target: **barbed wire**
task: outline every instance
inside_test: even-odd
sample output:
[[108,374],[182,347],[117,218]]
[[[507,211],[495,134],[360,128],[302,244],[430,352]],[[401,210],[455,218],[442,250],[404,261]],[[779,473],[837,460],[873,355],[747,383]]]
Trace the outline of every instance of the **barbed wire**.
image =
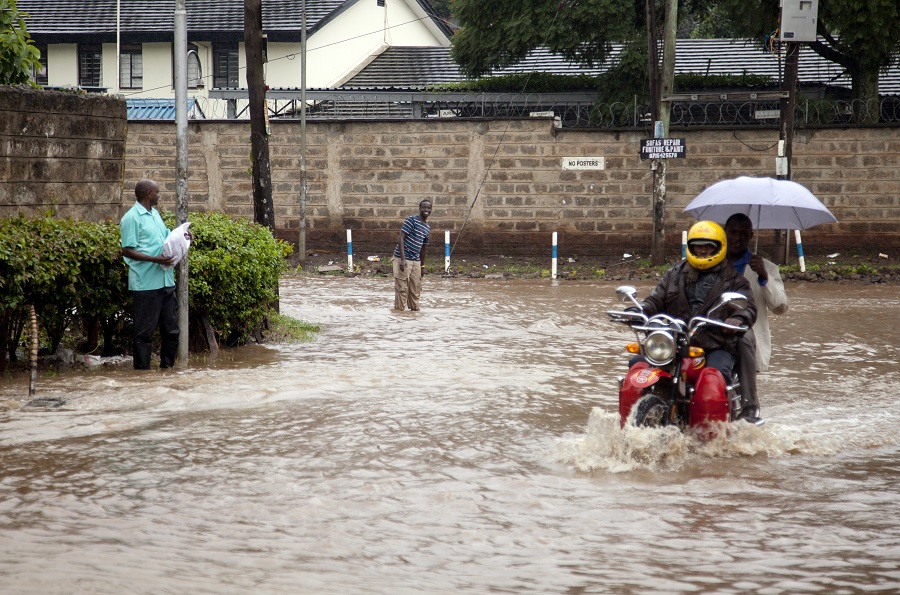
[[[307,112],[307,119],[412,119],[435,118],[503,118],[553,115],[563,128],[652,128],[649,105],[635,103],[596,103],[584,101],[567,102],[550,100],[540,94],[528,94],[509,99],[475,95],[429,101],[404,100],[396,101],[372,100],[368,94],[342,93],[333,99],[312,102]],[[780,104],[778,100],[749,100],[739,101],[676,102],[672,104],[670,125],[682,127],[703,126],[773,126],[780,122]],[[795,119],[796,125],[844,125],[854,123],[900,124],[900,97],[891,96],[874,101],[853,100],[803,99],[796,104]],[[190,115],[192,119],[249,119],[248,99],[220,99],[197,96]],[[269,120],[287,120],[299,118],[299,99],[268,99]]]

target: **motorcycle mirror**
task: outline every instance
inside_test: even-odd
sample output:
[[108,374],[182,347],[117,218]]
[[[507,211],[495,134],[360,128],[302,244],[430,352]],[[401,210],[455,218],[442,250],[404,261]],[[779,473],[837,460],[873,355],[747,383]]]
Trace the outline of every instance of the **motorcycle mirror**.
[[616,288],[616,294],[624,301],[628,301],[633,300],[637,292],[636,288],[632,286],[624,285]]
[[624,285],[620,286],[616,289],[616,294],[625,302],[630,302],[639,308],[642,309],[639,302],[635,298],[637,290],[634,286]]
[[724,292],[720,298],[723,304],[727,304],[730,309],[735,310],[742,309],[746,307],[749,299],[743,294],[736,292]]
[[723,306],[727,306],[731,311],[742,309],[746,307],[749,299],[743,294],[736,292],[724,292],[720,297],[718,302],[715,307],[710,310],[708,314],[711,314]]

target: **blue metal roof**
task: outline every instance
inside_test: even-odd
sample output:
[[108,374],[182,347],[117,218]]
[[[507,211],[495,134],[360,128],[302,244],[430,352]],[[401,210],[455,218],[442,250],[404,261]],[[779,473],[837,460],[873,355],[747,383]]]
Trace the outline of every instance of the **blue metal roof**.
[[[175,120],[175,99],[154,99],[126,98],[127,114],[127,120]],[[190,97],[187,101],[188,118],[197,117],[198,113],[193,113],[196,106],[196,100]],[[202,112],[199,117],[203,117]]]

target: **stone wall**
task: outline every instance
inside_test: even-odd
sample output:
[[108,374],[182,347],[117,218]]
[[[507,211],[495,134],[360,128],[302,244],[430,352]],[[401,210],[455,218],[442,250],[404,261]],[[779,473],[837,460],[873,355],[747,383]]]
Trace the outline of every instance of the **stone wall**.
[[18,214],[41,215],[52,209],[60,216],[96,220],[119,216],[122,201],[122,184],[127,123],[125,101],[111,97],[36,90],[26,87],[0,86],[0,217]]
[[[442,243],[445,229],[460,253],[478,251],[488,254],[547,254],[552,231],[559,231],[560,254],[648,253],[652,231],[650,162],[639,160],[640,132],[555,129],[548,119],[483,121],[453,120],[309,122],[308,127],[308,174],[307,249],[343,249],[347,228],[351,229],[356,250],[383,254],[394,245],[402,218],[415,212],[422,197],[435,201],[431,222],[435,243]],[[808,186],[840,221],[804,232],[804,249],[811,254],[851,249],[899,252],[900,237],[900,135],[897,128],[826,128],[798,130],[795,137],[793,179]],[[739,175],[771,175],[774,171],[778,132],[773,129],[692,129],[672,132],[671,136],[687,139],[687,158],[668,161],[667,188],[667,242],[674,253],[692,219],[680,213],[689,200],[714,181]],[[189,126],[190,210],[217,210],[253,218],[248,122],[192,121]],[[129,128],[123,209],[132,203],[131,189],[138,178],[151,177],[162,183],[162,207],[174,208],[175,132],[173,123],[131,122]],[[277,234],[292,241],[297,239],[300,195],[300,122],[271,122],[270,151]],[[571,171],[561,168],[562,157],[603,156],[607,165],[602,171]]]

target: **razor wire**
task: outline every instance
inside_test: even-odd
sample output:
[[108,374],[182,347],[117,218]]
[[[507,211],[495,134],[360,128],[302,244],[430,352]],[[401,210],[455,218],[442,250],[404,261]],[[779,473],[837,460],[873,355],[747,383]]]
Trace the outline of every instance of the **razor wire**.
[[[636,102],[601,103],[588,101],[560,101],[558,93],[550,99],[538,93],[519,96],[512,100],[486,95],[460,94],[460,98],[423,101],[374,101],[365,94],[342,93],[333,99],[310,102],[307,111],[308,120],[349,119],[363,120],[455,118],[478,119],[520,118],[540,116],[555,118],[561,128],[651,128],[650,105]],[[764,100],[672,102],[670,125],[680,127],[710,126],[735,127],[774,126],[779,124],[781,116],[779,100]],[[875,101],[854,100],[802,99],[795,104],[795,125],[840,126],[856,123],[900,124],[900,96],[888,96]],[[194,119],[237,120],[249,119],[249,103],[247,99],[222,99],[197,96],[190,117]],[[267,99],[269,121],[300,119],[300,101],[295,99]]]

